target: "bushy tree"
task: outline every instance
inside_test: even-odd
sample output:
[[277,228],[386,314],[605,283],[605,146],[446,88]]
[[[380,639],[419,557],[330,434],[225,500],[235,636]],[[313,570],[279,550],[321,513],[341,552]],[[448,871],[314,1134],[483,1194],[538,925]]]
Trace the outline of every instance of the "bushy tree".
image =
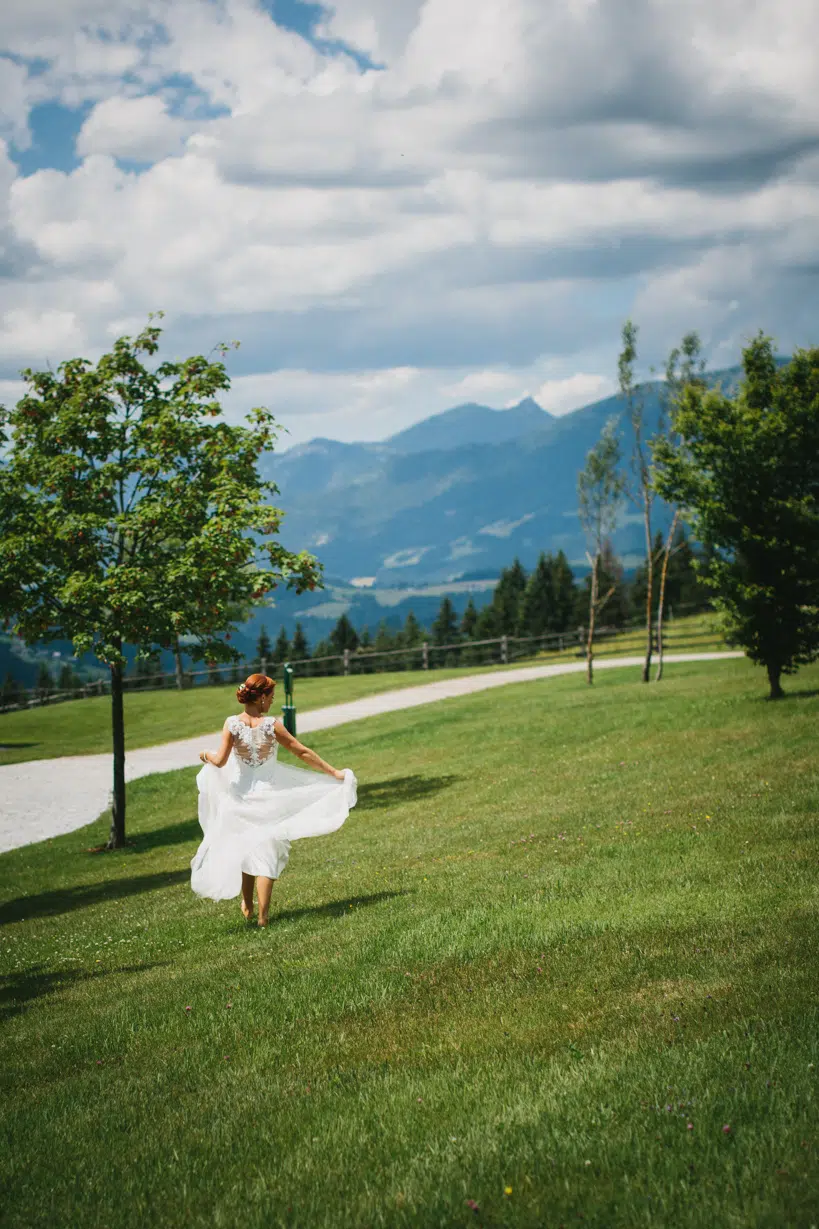
[[407,647],[412,648],[416,647],[422,643],[424,639],[424,631],[411,609],[407,614],[401,634],[403,643]]
[[302,661],[307,660],[310,656],[310,648],[301,623],[297,622],[295,626],[293,639],[290,647],[291,657],[293,661]]
[[458,620],[452,601],[448,596],[444,596],[441,602],[438,613],[431,627],[432,642],[437,646],[452,645],[458,640]]
[[51,671],[47,663],[41,660],[39,664],[36,683],[36,689],[39,695],[44,697],[50,695],[54,689],[54,679]]
[[281,625],[279,634],[275,643],[273,652],[275,662],[280,665],[289,660],[291,653],[290,643],[285,626]]
[[266,409],[253,409],[244,426],[232,426],[222,418],[218,395],[231,387],[224,364],[198,356],[148,369],[142,358],[159,350],[160,328],[151,324],[134,340],[124,336],[94,365],[81,357],[61,364],[57,372],[22,372],[29,390],[13,410],[0,410],[0,525],[0,610],[27,643],[58,638],[71,639],[75,656],[91,652],[110,670],[114,779],[110,848],[125,843],[125,811],[123,678],[126,644],[142,651],[173,648],[184,637],[186,651],[194,660],[223,661],[235,658],[229,610],[255,602],[283,582],[300,592],[319,583],[319,567],[311,555],[287,551],[277,538],[283,513],[266,501],[277,488],[261,479],[256,462],[275,443],[275,421]]
[[347,614],[343,612],[329,636],[330,643],[337,654],[343,654],[345,650],[355,651],[359,642],[358,636]]
[[786,367],[777,366],[772,340],[760,333],[743,351],[743,378],[736,396],[690,384],[684,391],[675,422],[680,441],[676,446],[667,440],[657,453],[657,486],[662,497],[681,504],[698,540],[704,545],[704,579],[726,621],[730,639],[744,648],[751,659],[766,668],[771,699],[782,697],[781,677],[819,656],[819,347],[797,351]]
[[460,629],[461,636],[465,639],[470,640],[476,638],[476,631],[478,620],[478,614],[472,596],[470,595],[461,620]]
[[79,681],[71,664],[66,662],[61,666],[57,684],[57,690],[61,692],[71,692],[76,690],[79,684]]
[[576,592],[576,585],[573,571],[562,548],[554,558],[552,565],[553,607],[554,622],[549,630],[560,633],[568,631],[572,627]]
[[[385,620],[381,620],[377,630],[374,642],[374,650],[378,653],[389,653],[397,648],[397,639],[393,634]],[[390,658],[377,658],[377,671],[387,671],[395,668],[393,663],[396,659]]]
[[527,581],[527,575],[517,556],[510,567],[502,570],[496,587],[493,593],[492,605],[495,611],[498,630],[496,634],[514,636],[519,633],[521,604]]
[[487,604],[481,608],[478,614],[475,627],[475,640],[488,640],[500,636],[500,614],[492,601]]
[[273,651],[273,646],[264,624],[261,624],[256,644],[256,653],[261,669],[265,664],[270,662]]
[[541,636],[553,630],[555,620],[554,597],[554,562],[551,555],[541,553],[534,569],[528,579],[520,601],[519,628],[522,635]]
[[7,707],[15,705],[19,703],[23,694],[23,687],[15,678],[11,672],[7,672],[2,688],[2,704]]

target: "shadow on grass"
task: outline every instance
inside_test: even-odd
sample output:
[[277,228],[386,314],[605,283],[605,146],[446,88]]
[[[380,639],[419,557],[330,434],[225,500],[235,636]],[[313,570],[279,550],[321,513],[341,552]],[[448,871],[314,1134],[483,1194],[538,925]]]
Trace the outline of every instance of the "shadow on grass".
[[30,1003],[34,1000],[78,983],[94,981],[115,974],[139,973],[158,967],[164,967],[171,962],[164,961],[137,965],[122,966],[114,969],[88,971],[84,970],[44,970],[42,966],[35,966],[23,972],[0,976],[0,1019],[8,1019],[27,1010]]
[[[411,894],[408,890],[402,891],[389,891],[331,901],[324,904],[280,911],[275,911],[275,896],[269,919],[269,930],[273,930],[278,922],[295,921],[305,918],[326,919],[338,919],[352,912],[358,907],[375,905],[399,897]],[[236,933],[256,929],[255,913],[252,922],[238,921],[232,928]]]
[[460,776],[454,774],[441,776],[407,776],[366,783],[358,787],[358,806],[364,810],[386,809],[430,797],[462,780]]
[[141,876],[59,888],[38,894],[17,898],[0,905],[0,925],[14,922],[59,915],[102,902],[131,896],[184,882],[190,879],[190,871],[188,869],[154,873]]
[[158,848],[173,846],[190,842],[198,844],[202,839],[202,830],[196,817],[185,820],[160,828],[130,835],[130,842],[131,848],[126,852],[136,854],[148,852]]
[[35,742],[0,742],[0,752],[4,751],[26,749],[42,745],[41,743]]

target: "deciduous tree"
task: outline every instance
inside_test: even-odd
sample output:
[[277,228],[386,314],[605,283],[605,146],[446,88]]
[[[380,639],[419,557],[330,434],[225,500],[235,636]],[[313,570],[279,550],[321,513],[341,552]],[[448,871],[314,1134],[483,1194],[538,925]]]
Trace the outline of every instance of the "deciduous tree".
[[657,488],[662,497],[681,504],[697,538],[704,546],[704,579],[726,621],[729,637],[767,670],[770,699],[782,697],[781,677],[819,655],[819,347],[797,351],[786,367],[778,366],[771,339],[760,333],[743,351],[744,377],[735,396],[691,383],[685,388],[676,417],[679,447],[665,440],[657,451]]
[[275,422],[267,409],[253,409],[243,426],[231,426],[222,417],[218,396],[231,386],[223,363],[196,356],[150,369],[143,360],[158,351],[161,329],[151,322],[135,340],[124,336],[94,365],[80,357],[61,364],[57,372],[23,371],[28,391],[13,410],[0,410],[0,441],[5,453],[0,469],[0,610],[27,643],[56,638],[71,639],[75,656],[91,651],[110,670],[114,779],[110,848],[120,848],[125,841],[123,670],[126,644],[148,653],[155,647],[170,649],[184,636],[186,652],[196,660],[227,661],[237,656],[231,644],[230,607],[257,601],[282,582],[301,591],[319,583],[319,567],[311,554],[287,551],[277,538],[283,513],[266,501],[277,489],[260,478],[257,458],[275,444]]

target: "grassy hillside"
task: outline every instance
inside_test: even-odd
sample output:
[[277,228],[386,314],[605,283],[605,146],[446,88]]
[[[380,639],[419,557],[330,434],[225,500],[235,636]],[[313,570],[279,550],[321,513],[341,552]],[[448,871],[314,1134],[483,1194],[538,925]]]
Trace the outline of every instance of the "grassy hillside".
[[[0,764],[103,751],[110,747],[110,698],[94,697],[46,707],[0,714]],[[125,695],[126,745],[129,749],[160,744],[171,740],[211,733],[219,728],[228,712],[236,710],[235,686],[229,685],[181,691],[136,692]],[[449,668],[296,680],[295,697],[299,713],[374,694],[460,675],[466,671],[455,667]],[[678,620],[668,639],[668,651],[705,651],[724,647],[710,616]],[[643,634],[627,633],[600,644],[600,656],[642,651]],[[524,656],[511,663],[509,668],[532,663],[548,663],[578,659],[575,645],[562,654],[546,653]],[[504,667],[473,665],[466,672],[480,672]],[[277,696],[277,708],[285,700],[280,686]]]
[[188,890],[188,864],[197,842],[193,769],[129,785],[129,822],[136,844],[119,855],[90,855],[106,831],[105,819],[82,832],[0,856],[2,942],[3,1223],[13,1229],[69,1224],[141,1229],[172,1226],[302,1227],[439,1226],[810,1226],[819,1200],[817,1152],[817,782],[815,732],[819,709],[819,666],[803,670],[777,705],[761,699],[758,674],[743,660],[676,666],[662,687],[643,688],[629,671],[603,671],[594,690],[566,677],[383,717],[322,734],[321,753],[360,774],[361,802],[339,834],[294,845],[290,865],[275,891],[269,932],[242,923],[237,903],[200,902]]

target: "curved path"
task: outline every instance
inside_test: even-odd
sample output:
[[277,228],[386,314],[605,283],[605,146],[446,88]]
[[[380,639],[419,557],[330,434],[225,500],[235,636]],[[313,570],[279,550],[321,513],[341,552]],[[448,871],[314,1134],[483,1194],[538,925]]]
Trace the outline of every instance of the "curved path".
[[[109,753],[0,765],[0,853],[72,831],[93,822],[110,804],[112,757]],[[452,678],[384,693],[300,714],[297,721],[298,737],[349,722],[506,685],[585,671],[585,661],[529,667]],[[199,751],[219,738],[217,733],[129,751],[126,756],[126,780],[196,765]],[[692,662],[744,657],[742,652],[726,652],[667,654],[664,662]],[[594,670],[642,665],[642,655],[598,660]]]

